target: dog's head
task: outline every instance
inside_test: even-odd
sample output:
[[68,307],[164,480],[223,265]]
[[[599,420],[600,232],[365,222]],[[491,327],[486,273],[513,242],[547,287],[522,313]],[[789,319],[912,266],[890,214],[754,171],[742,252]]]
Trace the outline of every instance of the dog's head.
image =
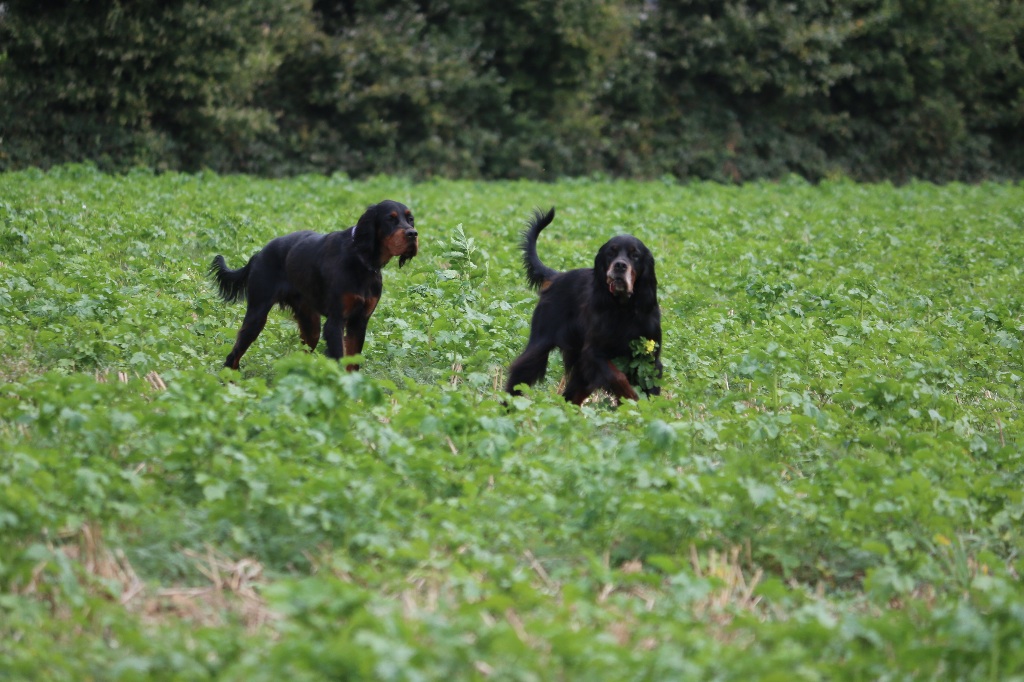
[[418,233],[415,228],[413,214],[404,204],[389,199],[368,208],[358,221],[354,233],[354,238],[357,248],[361,249],[370,263],[375,267],[382,267],[394,257],[398,257],[400,267],[418,253]]
[[631,300],[637,303],[637,299],[656,296],[656,280],[654,259],[649,249],[638,239],[630,235],[621,235],[611,239],[602,246],[595,259],[594,274],[595,288],[606,292],[619,302],[624,303]]

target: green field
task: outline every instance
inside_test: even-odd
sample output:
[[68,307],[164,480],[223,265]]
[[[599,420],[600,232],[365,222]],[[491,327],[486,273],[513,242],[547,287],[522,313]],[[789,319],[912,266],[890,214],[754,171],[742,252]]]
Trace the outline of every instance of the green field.
[[[861,185],[848,182],[721,185],[567,180],[552,184],[304,177],[275,181],[207,174],[106,176],[86,166],[0,175],[0,680],[436,680],[1024,680],[1024,451],[1021,444],[1024,361],[1024,185]],[[538,244],[544,262],[561,269],[589,266],[600,243],[619,231],[635,233],[656,253],[664,330],[663,395],[614,408],[605,398],[574,408],[556,394],[561,366],[554,360],[547,381],[504,406],[500,391],[506,368],[524,344],[534,300],[519,265],[518,236],[533,208],[555,205],[559,213]],[[221,368],[245,309],[218,301],[205,275],[217,252],[236,268],[270,238],[297,229],[342,229],[383,197],[404,201],[416,214],[422,252],[404,268],[386,267],[384,298],[370,323],[362,372],[350,374],[318,352],[304,353],[293,321],[277,310],[236,373]]]

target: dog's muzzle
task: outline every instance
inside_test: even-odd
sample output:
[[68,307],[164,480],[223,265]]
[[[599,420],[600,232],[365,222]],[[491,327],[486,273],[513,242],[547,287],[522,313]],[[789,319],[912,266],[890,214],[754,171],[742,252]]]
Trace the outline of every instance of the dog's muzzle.
[[610,293],[615,296],[623,296],[628,297],[632,295],[635,281],[635,272],[631,264],[623,260],[615,260],[609,267],[606,273],[606,279]]
[[414,229],[409,229],[405,231],[406,245],[405,251],[399,255],[399,267],[403,266],[410,259],[417,255],[418,251],[418,232]]

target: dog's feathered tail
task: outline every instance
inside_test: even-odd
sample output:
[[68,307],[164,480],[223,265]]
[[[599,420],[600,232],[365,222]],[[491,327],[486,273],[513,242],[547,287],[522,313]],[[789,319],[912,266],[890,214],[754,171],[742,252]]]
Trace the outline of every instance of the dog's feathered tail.
[[223,255],[217,255],[213,260],[209,269],[209,274],[214,278],[220,298],[229,303],[246,299],[247,286],[250,270],[251,260],[243,267],[237,270],[228,269]]
[[537,209],[522,236],[522,258],[529,284],[533,289],[543,289],[559,272],[543,264],[538,256],[536,246],[540,232],[553,221],[556,208],[552,207],[545,215]]

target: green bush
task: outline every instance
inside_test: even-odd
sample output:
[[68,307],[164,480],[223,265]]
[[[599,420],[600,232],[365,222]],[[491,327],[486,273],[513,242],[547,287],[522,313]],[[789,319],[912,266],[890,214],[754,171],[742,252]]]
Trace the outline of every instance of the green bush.
[[242,2],[104,3],[74,0],[57,7],[19,0],[5,3],[0,20],[0,44],[5,46],[5,57],[0,66],[0,125],[4,138],[0,167],[46,166],[70,160],[93,160],[103,167],[122,169],[140,165],[160,169],[214,167],[244,171],[244,158],[239,152],[260,134],[275,127],[274,111],[255,96],[274,74],[285,50],[308,21],[309,1],[295,0],[269,3],[253,0]]
[[272,176],[342,172],[356,177],[391,172],[415,177],[550,178],[599,174],[645,178],[667,175],[733,182],[798,174],[813,180],[844,174],[866,180],[923,178],[940,181],[1020,177],[1024,168],[1024,6],[1013,0],[846,0],[649,2],[645,0],[518,0],[492,5],[466,1],[334,2],[303,0],[108,4],[74,0],[57,9],[14,0],[0,14],[0,133],[0,170],[92,159],[102,168],[210,169]]
[[[650,138],[671,140],[673,126],[694,141],[704,132],[705,143],[670,147],[664,144],[651,145],[653,153],[668,149],[660,163],[677,175],[741,179],[797,173],[813,179],[840,172],[864,179],[976,180],[991,175],[1019,176],[1024,70],[1020,55],[1024,25],[1024,10],[1020,4],[998,0],[979,2],[928,2],[880,0],[834,3],[819,1],[751,3],[739,1],[664,3],[659,15],[648,18],[644,42],[655,46],[659,76],[653,96],[665,116],[650,121]],[[700,123],[682,123],[690,112]]]

